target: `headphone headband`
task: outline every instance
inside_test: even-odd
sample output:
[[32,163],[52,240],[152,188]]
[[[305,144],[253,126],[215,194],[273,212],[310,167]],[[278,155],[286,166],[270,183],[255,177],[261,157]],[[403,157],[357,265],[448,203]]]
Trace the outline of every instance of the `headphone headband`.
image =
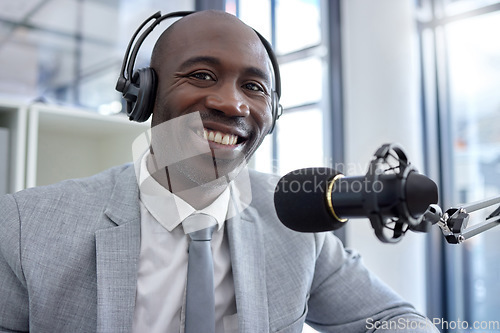
[[[133,77],[133,69],[138,52],[140,47],[146,38],[158,24],[159,24],[164,20],[169,18],[180,17],[184,17],[189,15],[195,13],[195,11],[181,11],[169,13],[162,16],[160,10],[145,20],[134,33],[127,47],[123,61],[121,69],[120,76],[117,82],[116,89],[122,93],[128,81]],[[155,20],[142,34],[137,40],[131,54],[130,51],[133,43],[139,33],[144,27],[145,25],[153,19]],[[127,71],[127,77],[125,77],[125,71]]]

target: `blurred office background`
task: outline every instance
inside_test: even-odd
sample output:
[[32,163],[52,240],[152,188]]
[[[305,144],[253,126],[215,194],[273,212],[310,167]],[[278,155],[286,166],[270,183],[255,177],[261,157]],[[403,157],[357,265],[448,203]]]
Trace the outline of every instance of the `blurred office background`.
[[[267,138],[251,165],[258,170],[281,173],[309,166],[343,167],[348,175],[364,175],[375,150],[385,142],[401,143],[413,165],[440,185],[440,207],[447,208],[499,195],[500,187],[500,1],[490,0],[187,0],[177,1],[143,0],[0,0],[0,112],[0,128],[0,150],[18,149],[17,163],[9,163],[13,153],[1,155],[0,171],[18,180],[16,186],[4,185],[4,192],[41,184],[39,167],[51,169],[55,158],[79,159],[66,156],[54,157],[43,152],[63,140],[74,147],[84,141],[73,136],[86,131],[87,138],[97,135],[99,124],[104,124],[100,133],[113,130],[122,134],[128,131],[123,122],[112,126],[103,119],[123,119],[121,98],[114,88],[128,40],[139,24],[154,12],[214,8],[231,12],[259,31],[274,45],[281,66],[284,112],[273,135]],[[452,321],[499,321],[500,269],[500,228],[490,230],[459,245],[448,245],[437,227],[427,234],[409,234],[395,246],[377,241],[368,220],[351,220],[339,235],[347,245],[360,251],[367,265],[429,317]],[[158,35],[171,22],[163,22],[144,43],[136,67],[148,66],[151,49]],[[107,143],[119,151],[131,148],[116,139]],[[471,224],[480,222],[486,213],[472,214]],[[83,172],[97,172],[105,166],[95,161],[96,167]],[[64,140],[52,135],[65,129]],[[96,146],[81,147],[93,152]],[[37,127],[34,136],[29,126]],[[460,332],[455,326],[447,331]],[[58,170],[57,177],[67,176]],[[90,163],[87,158],[78,164]],[[29,111],[35,104],[37,112]]]

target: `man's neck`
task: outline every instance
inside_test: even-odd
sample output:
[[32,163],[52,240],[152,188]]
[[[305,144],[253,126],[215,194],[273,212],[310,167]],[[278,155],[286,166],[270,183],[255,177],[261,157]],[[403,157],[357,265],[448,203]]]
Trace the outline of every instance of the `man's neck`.
[[174,167],[167,167],[161,168],[156,171],[152,164],[152,160],[148,158],[146,165],[151,175],[159,184],[191,205],[194,209],[202,209],[213,203],[224,191],[227,188],[228,184],[224,179],[215,180],[207,184],[198,184],[185,176]]

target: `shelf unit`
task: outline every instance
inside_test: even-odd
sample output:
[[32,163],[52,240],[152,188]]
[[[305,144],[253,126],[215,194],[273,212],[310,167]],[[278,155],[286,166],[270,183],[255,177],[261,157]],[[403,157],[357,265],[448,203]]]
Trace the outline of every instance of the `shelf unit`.
[[65,179],[87,177],[114,166],[133,161],[132,156],[132,142],[151,126],[148,122],[140,124],[129,121],[123,114],[113,115],[103,115],[85,110],[41,104],[33,104],[29,109],[29,115],[27,131],[28,137],[26,168],[26,187],[46,185]]
[[25,187],[26,150],[27,112],[28,106],[22,102],[7,100],[0,100],[0,127],[7,129],[9,133],[8,138],[9,142],[8,163],[8,169],[7,190],[9,194],[20,190]]
[[132,154],[132,143],[140,135],[150,128],[150,122],[140,123],[131,122],[124,114],[110,115],[102,115],[92,110],[81,109],[63,106],[38,103],[33,104],[4,100],[0,100],[0,127],[7,128],[9,133],[8,172],[8,193],[12,193],[25,188],[51,184],[65,179],[85,177],[90,176],[113,166],[133,161]]

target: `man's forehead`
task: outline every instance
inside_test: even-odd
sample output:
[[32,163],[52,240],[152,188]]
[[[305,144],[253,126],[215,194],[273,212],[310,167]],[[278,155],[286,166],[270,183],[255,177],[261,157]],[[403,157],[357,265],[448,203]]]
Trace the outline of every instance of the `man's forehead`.
[[257,34],[251,27],[247,25],[234,15],[225,12],[217,11],[202,11],[191,14],[180,19],[166,30],[172,30],[167,33],[166,43],[169,39],[181,47],[183,43],[192,42],[199,43],[205,41],[215,42],[220,41],[227,41],[236,45],[245,44],[256,50],[265,50]]
[[180,63],[183,63],[193,58],[212,57],[221,61],[229,61],[244,67],[252,67],[266,74],[272,81],[272,67],[266,50],[256,32],[250,27],[231,14],[215,11],[203,11],[194,13],[182,18],[169,27],[159,39],[153,53],[151,66],[156,70],[160,71],[169,69],[175,71],[179,70]]
[[[221,23],[230,24],[235,26],[244,27],[251,30],[252,29],[237,17],[233,15],[226,12],[213,10],[207,10],[205,11],[198,11],[180,18],[175,24],[175,25],[179,27],[186,26],[196,26],[200,24],[204,24],[204,26],[209,26],[213,25],[217,23]],[[174,28],[174,25],[171,26]]]

